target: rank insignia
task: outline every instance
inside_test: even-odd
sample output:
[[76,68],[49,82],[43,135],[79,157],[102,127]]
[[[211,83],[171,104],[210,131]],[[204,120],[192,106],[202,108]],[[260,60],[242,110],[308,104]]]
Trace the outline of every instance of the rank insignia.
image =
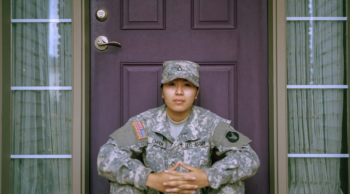
[[140,141],[140,139],[144,139],[147,138],[147,134],[145,129],[141,121],[134,121],[136,122],[132,122],[132,126],[133,126],[135,131],[137,135],[137,137]]

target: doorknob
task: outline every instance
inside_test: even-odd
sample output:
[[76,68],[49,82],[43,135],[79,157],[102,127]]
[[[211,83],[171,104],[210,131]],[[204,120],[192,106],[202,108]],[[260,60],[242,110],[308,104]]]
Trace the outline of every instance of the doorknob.
[[113,41],[109,42],[108,41],[107,37],[103,36],[100,36],[95,39],[95,47],[99,50],[104,51],[102,50],[106,50],[109,45],[112,46],[121,47],[121,44],[117,42]]

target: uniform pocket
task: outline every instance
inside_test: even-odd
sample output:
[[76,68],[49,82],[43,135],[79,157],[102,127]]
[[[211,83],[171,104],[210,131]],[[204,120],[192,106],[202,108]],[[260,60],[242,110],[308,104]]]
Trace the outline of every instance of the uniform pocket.
[[203,147],[187,149],[184,150],[184,163],[189,164],[187,165],[193,166],[199,168],[206,164],[210,161],[210,148],[209,146],[207,147]]
[[143,156],[145,165],[150,168],[155,172],[157,172],[165,170],[165,162],[167,153],[166,150],[166,142],[153,138],[149,137],[148,140],[148,145]]

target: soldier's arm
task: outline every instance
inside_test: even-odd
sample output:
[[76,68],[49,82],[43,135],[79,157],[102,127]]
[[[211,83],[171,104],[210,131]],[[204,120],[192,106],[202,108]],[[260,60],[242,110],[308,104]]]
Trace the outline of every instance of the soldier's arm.
[[111,138],[101,147],[99,152],[97,161],[98,171],[99,175],[103,176],[110,180],[110,181],[117,182],[120,184],[130,184],[141,190],[147,189],[146,184],[146,180],[148,176],[152,171],[150,168],[146,168],[138,159],[133,159],[132,156],[136,155],[141,153],[143,148],[147,145],[147,138],[138,140],[135,135],[135,131],[132,127],[131,123],[129,122],[125,125],[119,129],[110,136]]
[[225,154],[226,156],[221,160],[213,164],[212,167],[203,169],[206,173],[208,177],[210,183],[210,187],[215,189],[224,184],[233,183],[240,180],[243,180],[252,176],[256,173],[259,167],[260,163],[257,154],[253,150],[248,144],[251,140],[242,134],[232,128],[229,124],[230,123],[220,122],[215,129],[212,140],[212,145],[218,149],[217,154],[220,155]]

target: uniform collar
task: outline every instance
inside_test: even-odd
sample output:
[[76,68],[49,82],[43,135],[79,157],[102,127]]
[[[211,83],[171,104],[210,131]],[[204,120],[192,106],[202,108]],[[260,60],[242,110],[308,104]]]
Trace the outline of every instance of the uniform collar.
[[192,106],[192,108],[189,116],[188,121],[185,125],[180,135],[183,135],[182,139],[184,142],[187,141],[194,141],[199,139],[200,137],[200,129],[199,131],[200,121],[199,114],[200,112],[196,106]]
[[[192,141],[197,140],[200,138],[199,121],[200,123],[199,115],[200,111],[197,106],[192,106],[190,114],[188,118],[188,120],[181,132],[179,137],[182,136],[181,139],[183,142],[188,141]],[[156,125],[150,129],[154,132],[158,133],[165,137],[170,141],[173,142],[175,139],[171,136],[170,132],[170,128],[169,124],[166,119],[166,105],[162,105],[159,109],[156,114]]]
[[166,119],[167,115],[166,110],[166,106],[165,104],[161,106],[156,113],[155,118],[156,121],[154,122],[156,123],[154,127],[151,128],[152,131],[156,133],[160,134],[166,138],[170,141],[173,142],[175,139],[171,136],[170,132],[170,128],[169,124]]

